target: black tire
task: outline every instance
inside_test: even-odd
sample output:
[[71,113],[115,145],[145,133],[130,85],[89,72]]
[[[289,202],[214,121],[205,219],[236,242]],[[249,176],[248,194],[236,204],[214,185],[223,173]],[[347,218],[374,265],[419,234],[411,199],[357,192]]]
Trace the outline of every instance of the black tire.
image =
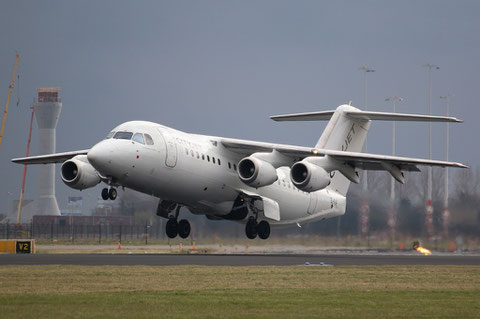
[[104,188],[103,190],[102,188],[101,196],[103,200],[108,200],[109,198],[109,192],[108,188]]
[[251,219],[247,222],[245,230],[246,234],[246,236],[250,239],[255,239],[257,236],[257,224],[255,220]]
[[180,237],[185,239],[186,238],[190,235],[191,228],[190,224],[188,220],[180,220],[178,224],[178,233]]
[[262,221],[258,224],[257,228],[258,232],[258,236],[262,239],[264,239],[264,240],[268,238],[270,234],[270,226],[268,222],[266,221]]
[[115,200],[117,197],[117,190],[114,188],[110,188],[109,192],[108,193],[109,197],[111,200]]
[[166,233],[169,238],[174,238],[177,236],[178,232],[178,224],[176,220],[174,219],[169,219],[166,225]]

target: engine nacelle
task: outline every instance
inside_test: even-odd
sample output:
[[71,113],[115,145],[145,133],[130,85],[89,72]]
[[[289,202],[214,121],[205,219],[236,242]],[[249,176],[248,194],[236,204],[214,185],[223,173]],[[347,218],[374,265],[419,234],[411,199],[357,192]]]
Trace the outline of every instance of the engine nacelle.
[[256,188],[266,186],[274,183],[278,178],[276,170],[274,166],[267,162],[261,160],[254,157],[247,157],[238,162],[238,174],[240,179],[246,184],[252,187]]
[[64,162],[61,167],[61,177],[64,183],[70,187],[76,189],[81,190],[93,187],[97,185],[101,180],[93,166],[88,162],[86,155],[77,155],[71,159]]
[[323,189],[330,184],[330,177],[328,173],[323,168],[313,164],[305,161],[301,161],[294,164],[291,168],[290,173],[290,177],[294,185],[298,188],[304,191],[308,192],[312,192]]

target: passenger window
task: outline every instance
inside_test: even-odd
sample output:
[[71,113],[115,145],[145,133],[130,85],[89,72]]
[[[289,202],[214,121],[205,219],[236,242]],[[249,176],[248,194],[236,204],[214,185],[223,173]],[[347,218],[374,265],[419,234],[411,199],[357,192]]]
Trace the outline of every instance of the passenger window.
[[234,170],[236,171],[237,170],[236,165],[237,164],[233,164]]
[[117,132],[114,136],[113,138],[116,139],[121,139],[130,140],[132,137],[133,133],[131,132]]
[[187,148],[185,148],[186,154],[187,156],[189,153],[189,152]]
[[147,145],[154,145],[154,142],[152,138],[149,134],[144,134],[144,135],[146,142]]
[[231,163],[229,161],[228,164],[229,169],[231,169]]
[[205,157],[203,153],[202,156],[202,160],[205,160]]
[[198,151],[196,153],[197,159],[201,158],[200,157]]
[[194,151],[192,150],[190,150],[191,156],[194,157]]
[[210,158],[208,154],[207,157],[207,161],[210,162]]
[[219,158],[218,161],[218,165],[221,165],[221,162]]
[[215,159],[216,158],[212,157],[212,162],[215,163]]
[[109,139],[113,137],[112,136],[116,133],[114,131],[110,131],[112,132],[109,132],[105,139]]
[[132,140],[139,143],[144,144],[145,144],[144,138],[142,133],[138,133],[134,134],[134,135]]

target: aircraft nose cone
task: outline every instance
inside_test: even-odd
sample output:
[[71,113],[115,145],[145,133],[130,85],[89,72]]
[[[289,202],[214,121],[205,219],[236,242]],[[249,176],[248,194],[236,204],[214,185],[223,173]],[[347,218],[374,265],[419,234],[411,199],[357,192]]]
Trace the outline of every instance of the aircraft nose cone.
[[100,170],[107,165],[109,160],[110,154],[109,148],[103,144],[106,144],[101,142],[92,147],[87,154],[87,158],[91,165],[95,167],[98,170]]

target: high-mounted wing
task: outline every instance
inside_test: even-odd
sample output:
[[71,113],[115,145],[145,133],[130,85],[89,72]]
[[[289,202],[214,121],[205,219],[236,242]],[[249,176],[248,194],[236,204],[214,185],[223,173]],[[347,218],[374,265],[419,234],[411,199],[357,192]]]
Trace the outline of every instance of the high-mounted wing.
[[368,170],[387,170],[385,164],[397,165],[401,170],[410,171],[419,171],[416,165],[468,168],[468,166],[460,163],[404,157],[381,155],[366,153],[338,151],[336,150],[320,149],[298,146],[250,141],[224,138],[221,142],[223,146],[231,150],[248,156],[258,152],[271,152],[276,151],[281,154],[294,160],[301,160],[308,157],[317,157],[328,156],[359,169]]
[[29,164],[45,164],[62,163],[69,159],[73,158],[77,155],[85,155],[88,153],[89,149],[83,150],[67,152],[59,153],[44,155],[33,156],[29,157],[17,158],[10,160],[15,163],[28,165]]

